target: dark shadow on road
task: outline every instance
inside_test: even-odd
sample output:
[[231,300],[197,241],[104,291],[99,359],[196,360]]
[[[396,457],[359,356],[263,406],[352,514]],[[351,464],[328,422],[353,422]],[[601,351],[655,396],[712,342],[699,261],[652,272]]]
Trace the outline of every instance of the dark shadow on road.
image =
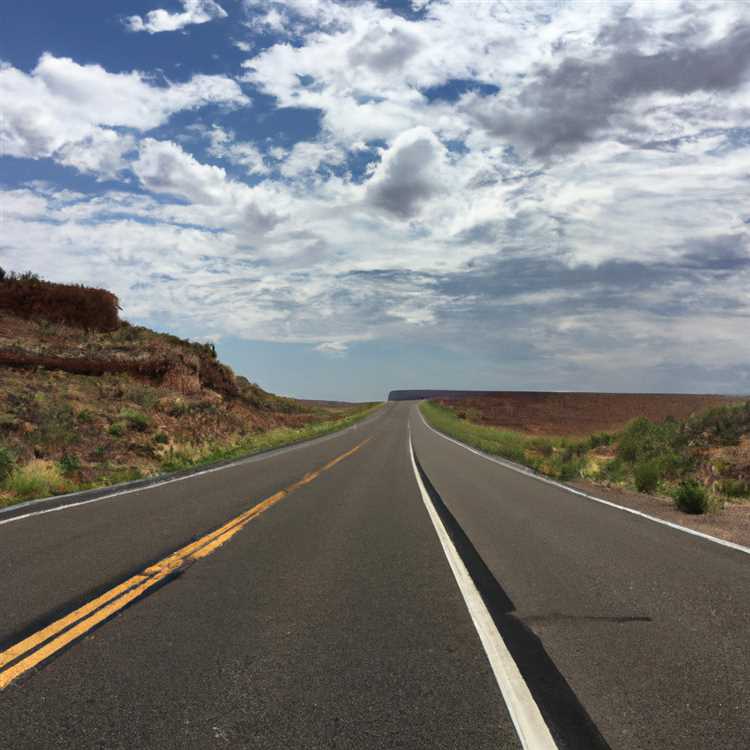
[[608,750],[609,746],[565,679],[546,652],[538,636],[514,614],[515,606],[485,563],[433,486],[415,455],[418,470],[435,508],[464,563],[506,645],[513,657],[559,748],[569,750]]

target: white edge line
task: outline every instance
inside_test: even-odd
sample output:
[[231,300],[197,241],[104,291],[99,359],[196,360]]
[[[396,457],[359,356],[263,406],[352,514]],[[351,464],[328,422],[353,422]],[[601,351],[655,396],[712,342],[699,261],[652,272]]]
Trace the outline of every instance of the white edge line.
[[[251,455],[223,465],[152,483],[145,486],[126,489],[101,495],[96,497],[81,501],[64,504],[50,508],[46,508],[14,516],[7,519],[0,519],[0,526],[33,517],[79,507],[129,494],[151,490],[173,483],[191,479],[212,473],[267,459],[334,438],[363,425],[368,418],[361,422],[357,422],[343,429],[319,437],[258,454]],[[58,495],[31,501],[31,503],[40,503],[52,500],[63,499],[67,495]],[[7,510],[15,509],[19,506],[8,506]],[[380,411],[373,417],[379,416],[384,412]],[[67,496],[73,496],[78,493],[71,493]]]
[[444,434],[427,423],[418,404],[417,411],[423,423],[427,428],[441,437],[483,458],[516,472],[595,502],[644,518],[651,521],[747,554],[750,554],[750,547],[719,538],[657,517],[629,507],[620,505],[574,488],[538,474],[527,468],[507,460],[487,454]]
[[409,437],[408,444],[412,467],[421,496],[482,644],[523,748],[527,750],[556,750],[556,745],[536,703],[502,637],[498,631],[484,602],[434,507],[417,468],[413,449],[410,424],[408,426]]

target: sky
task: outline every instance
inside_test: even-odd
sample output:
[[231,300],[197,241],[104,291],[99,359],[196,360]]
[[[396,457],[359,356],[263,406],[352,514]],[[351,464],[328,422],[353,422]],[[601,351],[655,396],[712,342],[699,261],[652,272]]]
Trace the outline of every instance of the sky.
[[382,399],[390,389],[418,387],[749,393],[750,381],[750,4],[744,2],[523,2],[268,0],[36,0],[6,5],[0,30],[0,267],[113,290],[128,321],[215,344],[222,360],[268,390],[301,397],[358,400]]

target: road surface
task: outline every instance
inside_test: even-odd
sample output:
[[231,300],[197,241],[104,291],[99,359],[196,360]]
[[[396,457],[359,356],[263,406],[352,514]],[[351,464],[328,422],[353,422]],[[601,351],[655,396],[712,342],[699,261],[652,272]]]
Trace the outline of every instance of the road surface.
[[414,403],[392,403],[356,428],[211,472],[50,512],[43,503],[0,515],[0,748],[512,748],[529,747],[641,749],[742,748],[750,745],[750,555],[596,503],[502,466],[438,435],[424,424]]

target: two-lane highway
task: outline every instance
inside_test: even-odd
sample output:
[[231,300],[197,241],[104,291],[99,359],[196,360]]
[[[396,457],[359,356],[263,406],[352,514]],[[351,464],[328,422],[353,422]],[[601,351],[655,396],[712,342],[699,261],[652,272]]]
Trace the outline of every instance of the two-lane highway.
[[[377,416],[345,432],[204,474],[49,513],[0,518],[0,673],[17,668],[0,695],[0,748],[144,748],[519,748],[526,715],[539,717],[553,745],[562,748],[747,748],[748,742],[750,556],[599,505],[508,470],[445,439],[425,426],[413,404],[388,404]],[[510,667],[478,634],[483,615],[510,660]],[[26,670],[17,666],[67,635],[67,643]],[[529,706],[505,702],[503,695],[528,696]],[[469,578],[462,583],[451,549]],[[10,650],[19,642],[31,644],[22,655]]]
[[284,498],[214,552],[1,693],[0,747],[134,748],[239,747],[267,748],[366,747],[518,747],[514,729],[419,495],[407,453],[406,406],[389,406],[378,419],[333,439],[225,471],[85,506],[2,525],[2,590],[4,638],[45,616],[44,604],[57,612],[80,593],[105,588],[286,486],[370,437],[361,449]]
[[410,420],[416,454],[437,495],[467,538],[496,588],[495,618],[545,716],[554,724],[574,714],[560,706],[574,695],[611,747],[669,749],[750,748],[750,555],[590,500],[512,470],[459,445],[430,429],[414,408]]

